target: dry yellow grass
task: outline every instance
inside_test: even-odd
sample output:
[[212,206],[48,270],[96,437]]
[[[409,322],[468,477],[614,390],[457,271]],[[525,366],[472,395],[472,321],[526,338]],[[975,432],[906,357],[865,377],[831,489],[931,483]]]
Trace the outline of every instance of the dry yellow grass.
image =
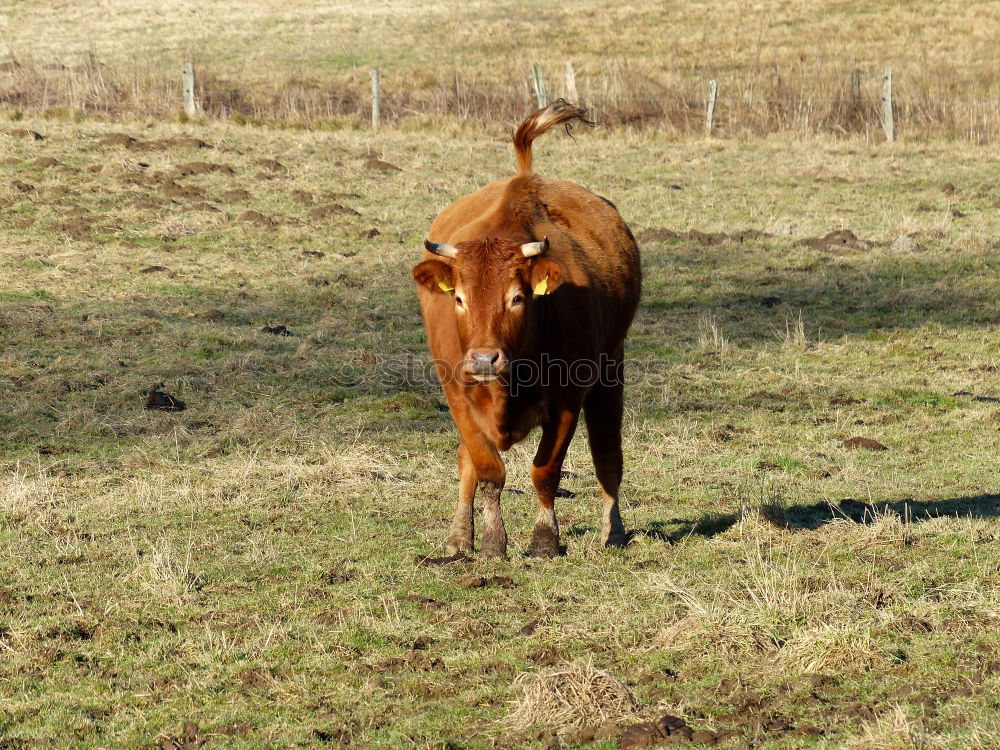
[[[997,138],[1000,60],[995,41],[1000,11],[994,2],[895,3],[822,1],[770,2],[615,3],[574,0],[554,6],[533,0],[416,3],[398,0],[373,5],[319,3],[314,0],[181,2],[163,6],[138,0],[57,4],[31,0],[7,7],[1,17],[9,56],[23,65],[0,73],[0,90],[13,106],[167,115],[180,110],[179,69],[192,59],[202,72],[201,101],[208,115],[307,122],[345,117],[354,122],[367,117],[370,68],[383,70],[384,118],[394,122],[417,115],[456,115],[488,121],[518,116],[532,103],[531,64],[544,66],[549,97],[570,95],[563,75],[566,62],[575,65],[577,95],[605,119],[677,133],[700,133],[704,123],[704,102],[710,77],[721,83],[715,130],[723,136],[742,132],[855,133],[879,139],[881,82],[884,67],[894,67],[898,130],[904,137],[939,133],[979,141]],[[851,79],[859,71],[857,90]]]
[[523,691],[507,718],[514,729],[521,731],[540,725],[554,728],[562,733],[588,725],[601,725],[609,721],[617,723],[637,719],[640,706],[632,691],[611,674],[595,668],[590,661],[558,665],[533,673],[524,673],[513,682],[512,689]]

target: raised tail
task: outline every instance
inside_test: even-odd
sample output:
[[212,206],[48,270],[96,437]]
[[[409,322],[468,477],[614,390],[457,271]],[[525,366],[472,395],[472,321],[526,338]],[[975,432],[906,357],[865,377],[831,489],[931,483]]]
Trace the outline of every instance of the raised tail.
[[586,110],[571,104],[560,98],[546,107],[536,111],[527,117],[513,135],[513,139],[520,175],[532,172],[532,143],[534,139],[556,125],[565,124],[567,133],[571,132],[573,120],[591,127],[596,127],[597,123],[585,119]]

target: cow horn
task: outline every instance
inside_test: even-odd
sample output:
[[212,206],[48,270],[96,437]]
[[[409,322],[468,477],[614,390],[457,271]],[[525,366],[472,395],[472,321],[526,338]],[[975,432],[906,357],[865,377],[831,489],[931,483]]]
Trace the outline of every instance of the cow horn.
[[522,252],[525,257],[531,257],[544,254],[549,250],[549,241],[547,236],[540,242],[534,242],[522,244],[521,249]]
[[430,252],[436,255],[452,259],[456,258],[458,251],[458,249],[453,245],[445,243],[435,243],[427,239],[424,243],[425,248]]

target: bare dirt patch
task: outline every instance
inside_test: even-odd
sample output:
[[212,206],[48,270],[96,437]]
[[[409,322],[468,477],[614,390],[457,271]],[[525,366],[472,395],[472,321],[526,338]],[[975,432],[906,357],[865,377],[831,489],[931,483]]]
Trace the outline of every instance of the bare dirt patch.
[[272,218],[256,210],[252,209],[242,212],[237,216],[237,220],[260,227],[267,228],[274,227],[277,222]]
[[274,159],[268,158],[258,159],[256,163],[264,169],[270,172],[277,173],[287,173],[288,169],[285,165]]
[[160,191],[167,196],[171,198],[178,198],[188,200],[204,199],[206,195],[205,191],[199,187],[191,185],[182,185],[172,180],[166,180],[160,184]]
[[186,406],[185,402],[165,392],[157,390],[152,390],[149,394],[144,408],[148,410],[155,410],[175,412],[184,410]]
[[516,584],[512,578],[504,576],[496,576],[488,577],[472,574],[466,574],[455,580],[456,585],[463,588],[474,589],[488,587],[496,587],[509,589],[514,588]]
[[188,720],[184,725],[179,735],[173,735],[165,733],[158,735],[156,739],[156,747],[160,750],[196,750],[209,742],[208,736],[204,735],[196,723]]
[[871,438],[858,436],[845,439],[842,443],[843,447],[850,449],[860,449],[872,451],[887,451],[888,447],[881,443]]
[[284,325],[279,324],[277,325],[268,325],[261,328],[261,332],[273,335],[290,337],[296,335]]
[[139,143],[139,139],[124,133],[112,133],[101,138],[98,144],[104,147],[111,147],[120,146],[126,148],[131,148]]
[[885,246],[886,243],[882,243],[861,239],[849,229],[830,232],[822,237],[817,237],[802,239],[795,245],[819,251],[837,254],[843,254],[866,251],[877,246]]
[[361,216],[356,210],[335,203],[316,207],[310,210],[308,214],[311,219],[320,219],[329,218],[335,216]]
[[368,170],[383,173],[393,173],[402,171],[399,167],[388,162],[382,160],[373,152],[369,151],[364,158],[364,165]]
[[80,219],[69,219],[56,223],[50,226],[51,230],[62,234],[75,240],[82,241],[88,241],[92,239],[91,228],[90,222]]
[[177,177],[185,177],[195,175],[201,175],[215,173],[219,173],[227,175],[235,174],[235,170],[230,166],[226,164],[222,164],[205,162],[190,162],[177,166],[172,173]]
[[198,201],[200,202],[193,203],[190,207],[191,210],[219,213],[220,209],[210,203],[203,201]]

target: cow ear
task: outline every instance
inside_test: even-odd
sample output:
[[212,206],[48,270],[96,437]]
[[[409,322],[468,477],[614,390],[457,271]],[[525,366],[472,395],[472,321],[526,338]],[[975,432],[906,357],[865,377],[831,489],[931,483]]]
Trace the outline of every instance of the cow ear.
[[562,282],[564,271],[563,266],[556,261],[541,257],[533,262],[530,273],[530,283],[534,296],[539,296],[552,293]]
[[412,273],[414,280],[420,285],[433,292],[451,292],[454,288],[452,268],[446,263],[435,260],[427,260],[414,267]]

